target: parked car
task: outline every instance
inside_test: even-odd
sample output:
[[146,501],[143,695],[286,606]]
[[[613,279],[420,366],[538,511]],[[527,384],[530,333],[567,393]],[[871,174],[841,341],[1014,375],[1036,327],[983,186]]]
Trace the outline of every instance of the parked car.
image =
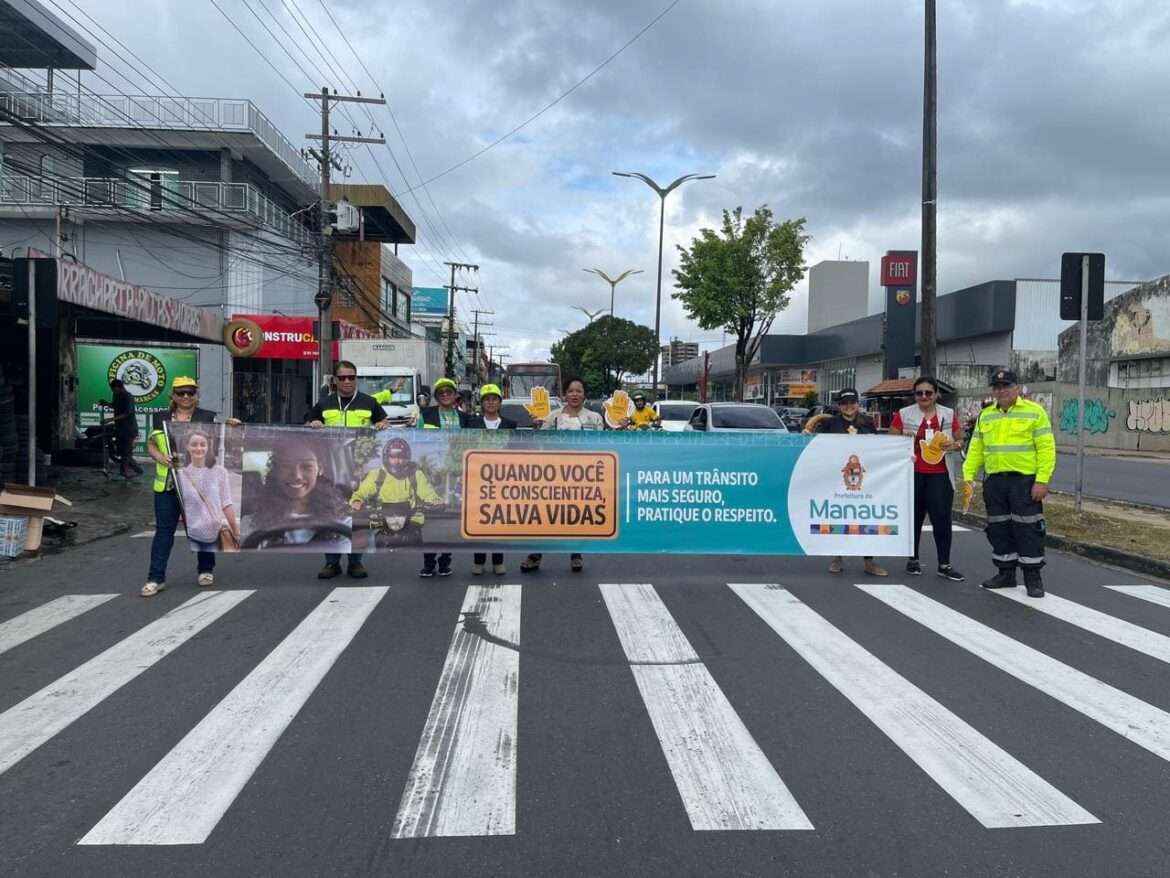
[[662,400],[654,403],[653,408],[660,419],[662,430],[669,432],[680,432],[684,430],[691,415],[699,404],[693,401],[681,400]]
[[801,407],[790,407],[780,406],[775,408],[790,432],[796,432],[801,430],[805,419],[809,414],[809,409]]
[[685,427],[685,431],[710,432],[734,431],[741,432],[789,432],[776,411],[766,405],[758,404],[728,402],[700,404],[693,412]]

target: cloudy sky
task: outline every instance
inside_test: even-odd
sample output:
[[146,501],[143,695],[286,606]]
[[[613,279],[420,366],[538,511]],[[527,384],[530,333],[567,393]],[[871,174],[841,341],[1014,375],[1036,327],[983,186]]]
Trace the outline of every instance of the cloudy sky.
[[[418,247],[402,249],[419,286],[442,285],[444,259],[479,262],[480,307],[495,310],[494,344],[510,346],[511,359],[543,356],[553,340],[587,320],[575,307],[608,307],[609,286],[581,269],[645,269],[618,288],[617,315],[653,325],[658,198],[641,183],[609,176],[614,169],[640,171],[664,182],[689,171],[719,175],[684,187],[668,199],[662,335],[718,345],[721,334],[698,329],[669,297],[674,247],[719,221],[720,209],[769,203],[778,216],[808,218],[808,264],[838,257],[871,262],[870,309],[878,309],[877,261],[886,249],[919,249],[922,3],[873,0],[681,0],[618,58],[516,136],[425,188],[407,191],[476,152],[532,115],[604,61],[668,6],[668,0],[324,0],[389,100],[414,162],[383,109],[374,111],[391,148],[373,148],[389,186],[419,225]],[[1170,272],[1166,243],[1170,198],[1167,164],[1170,6],[1137,0],[939,0],[939,290],[944,292],[994,278],[1057,276],[1063,250],[1104,250],[1112,279],[1144,279]],[[295,142],[318,125],[311,110],[207,0],[75,0],[186,94],[252,98]],[[330,86],[376,90],[316,0],[215,0],[298,91]],[[301,11],[335,63],[329,84],[308,79],[281,49],[281,43],[316,77],[301,51],[323,66],[293,16]],[[802,284],[773,331],[805,331],[805,292]],[[369,153],[354,152],[355,178],[381,179]],[[262,28],[253,11],[272,28],[280,44]],[[274,14],[298,45],[274,24]]]

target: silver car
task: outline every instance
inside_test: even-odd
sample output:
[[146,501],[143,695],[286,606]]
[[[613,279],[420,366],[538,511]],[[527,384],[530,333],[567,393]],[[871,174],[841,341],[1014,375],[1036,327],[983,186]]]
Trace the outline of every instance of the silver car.
[[747,432],[789,432],[781,418],[772,408],[760,404],[726,402],[703,404],[694,409],[684,429],[688,431],[705,432],[722,432],[726,431]]

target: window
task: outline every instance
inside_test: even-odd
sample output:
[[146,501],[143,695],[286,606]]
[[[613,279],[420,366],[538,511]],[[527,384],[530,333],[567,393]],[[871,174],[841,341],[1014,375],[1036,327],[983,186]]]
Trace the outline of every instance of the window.
[[396,307],[397,291],[394,285],[387,278],[382,278],[382,290],[380,306],[382,314],[396,316],[397,314]]

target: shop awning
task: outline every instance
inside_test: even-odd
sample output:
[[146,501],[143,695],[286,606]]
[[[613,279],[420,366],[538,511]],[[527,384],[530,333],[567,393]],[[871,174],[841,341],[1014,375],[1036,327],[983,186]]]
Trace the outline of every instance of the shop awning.
[[[914,382],[918,379],[912,377],[907,378],[887,379],[875,385],[864,392],[864,396],[907,396],[912,395]],[[944,394],[953,392],[954,388],[942,381],[937,381],[940,393]]]

